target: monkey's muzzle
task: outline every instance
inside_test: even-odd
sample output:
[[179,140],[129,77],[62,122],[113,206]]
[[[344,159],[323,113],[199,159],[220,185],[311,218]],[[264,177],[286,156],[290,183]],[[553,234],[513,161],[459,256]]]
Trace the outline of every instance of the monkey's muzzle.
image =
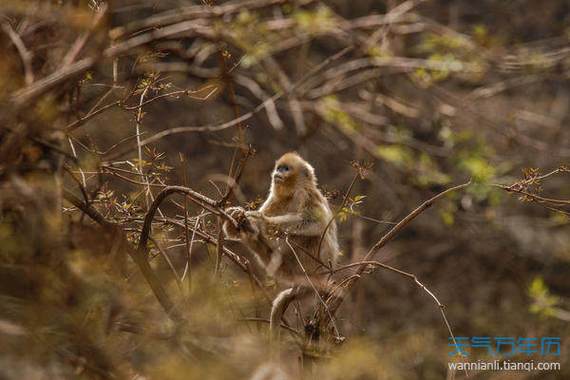
[[278,172],[273,175],[273,179],[275,183],[282,183],[284,181],[284,177],[280,172],[279,174]]

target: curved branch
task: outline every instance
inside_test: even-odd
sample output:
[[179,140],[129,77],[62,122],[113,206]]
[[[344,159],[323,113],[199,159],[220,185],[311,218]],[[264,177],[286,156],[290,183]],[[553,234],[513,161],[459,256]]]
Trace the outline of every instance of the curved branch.
[[[137,250],[138,255],[146,260],[147,252],[147,246],[152,226],[152,222],[157,211],[161,203],[170,195],[176,193],[185,194],[193,202],[201,207],[210,211],[215,215],[232,223],[234,227],[239,228],[238,223],[228,214],[217,206],[217,202],[189,188],[181,186],[168,186],[161,191],[156,197],[148,211],[145,218]],[[242,268],[245,272],[250,273],[249,262],[222,246],[221,251],[223,253]],[[221,243],[208,235],[197,229],[192,229],[196,234],[218,247]],[[263,283],[252,273],[249,274],[253,276],[255,282],[263,289]],[[181,227],[187,228],[182,222]],[[171,220],[168,221],[175,223]]]
[[[390,241],[405,227],[420,214],[433,205],[433,203],[442,198],[448,194],[465,188],[471,184],[471,178],[468,182],[463,184],[452,187],[441,192],[424,202],[399,222],[382,237],[368,252],[363,259],[363,261],[368,261],[383,247]],[[358,275],[362,273],[366,267],[364,264],[358,271]]]
[[184,194],[194,203],[218,216],[223,218],[233,224],[237,228],[237,222],[230,216],[218,207],[217,206],[217,202],[189,188],[181,186],[168,186],[161,191],[156,197],[146,214],[137,250],[139,254],[145,255],[147,250],[147,245],[154,217],[161,203],[170,195],[176,193]]
[[344,300],[345,296],[358,280],[365,271],[374,255],[389,242],[404,228],[413,220],[437,201],[452,192],[460,190],[465,188],[471,184],[471,179],[466,183],[452,187],[441,192],[424,202],[405,217],[391,229],[375,244],[370,249],[361,262],[356,273],[357,276],[351,276],[351,281],[348,281],[345,287],[339,290],[338,295],[331,295],[327,301],[328,309],[326,309],[321,306],[317,309],[310,324],[314,328],[318,328],[322,322],[329,323],[325,320],[330,315],[334,315]]

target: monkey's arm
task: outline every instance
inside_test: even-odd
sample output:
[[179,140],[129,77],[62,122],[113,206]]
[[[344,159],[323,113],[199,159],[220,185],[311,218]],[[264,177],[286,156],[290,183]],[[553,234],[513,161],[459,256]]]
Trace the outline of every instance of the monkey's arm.
[[266,222],[274,225],[285,232],[295,235],[306,236],[320,236],[324,230],[327,222],[322,218],[317,217],[301,213],[290,213],[277,216],[264,217]]

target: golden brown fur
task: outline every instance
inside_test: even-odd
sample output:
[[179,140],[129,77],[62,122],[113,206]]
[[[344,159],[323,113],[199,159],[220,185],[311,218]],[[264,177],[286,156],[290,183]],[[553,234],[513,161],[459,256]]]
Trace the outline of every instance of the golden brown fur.
[[[265,259],[271,259],[269,271],[289,275],[302,273],[296,255],[306,271],[310,274],[324,265],[335,265],[339,254],[336,223],[332,221],[326,231],[319,251],[318,247],[326,227],[333,217],[328,202],[317,187],[317,181],[313,167],[296,153],[287,153],[277,160],[272,176],[270,191],[268,197],[258,211],[244,213],[242,209],[233,208],[229,211],[236,215],[240,214],[245,216],[252,227],[248,233],[233,231],[226,225],[226,233],[229,238],[237,238],[252,250],[263,256],[269,254]],[[270,246],[271,253],[263,249],[264,244]],[[285,241],[286,237],[296,253]]]
[[[318,288],[327,287],[328,280],[323,276],[314,275],[319,269],[335,265],[339,254],[337,238],[337,228],[328,202],[317,187],[317,181],[313,167],[296,153],[287,153],[277,160],[272,176],[272,180],[269,195],[258,211],[245,211],[241,208],[232,208],[227,211],[242,223],[245,228],[235,229],[228,223],[224,223],[224,230],[228,238],[239,240],[252,251],[255,265],[263,268],[264,273],[296,284],[291,288],[283,290],[276,296],[273,302],[270,317],[270,332],[273,338],[278,336],[280,322],[293,300],[303,301],[297,303],[299,313],[305,314],[314,304],[306,300],[307,296]],[[305,273],[311,277],[310,286],[305,280]]]
[[[317,181],[313,167],[296,153],[285,153],[275,164],[269,196],[259,210],[269,223],[273,223],[289,234],[292,245],[306,270],[312,272],[323,264],[336,264],[339,252],[337,240],[337,228],[334,220],[327,229],[322,243],[320,252],[317,252],[321,237],[327,225],[332,219],[333,215],[326,199],[317,187]],[[298,264],[291,250],[288,246],[282,261],[287,272],[298,273]],[[288,167],[287,171],[279,171],[283,166]]]

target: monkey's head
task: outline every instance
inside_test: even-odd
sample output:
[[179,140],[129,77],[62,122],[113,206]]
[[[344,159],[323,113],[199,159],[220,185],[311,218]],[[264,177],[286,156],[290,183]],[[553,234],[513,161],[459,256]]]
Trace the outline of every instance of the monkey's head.
[[290,152],[285,154],[277,160],[272,175],[272,185],[277,189],[281,190],[288,189],[292,190],[311,185],[316,186],[316,178],[313,167],[295,152]]

